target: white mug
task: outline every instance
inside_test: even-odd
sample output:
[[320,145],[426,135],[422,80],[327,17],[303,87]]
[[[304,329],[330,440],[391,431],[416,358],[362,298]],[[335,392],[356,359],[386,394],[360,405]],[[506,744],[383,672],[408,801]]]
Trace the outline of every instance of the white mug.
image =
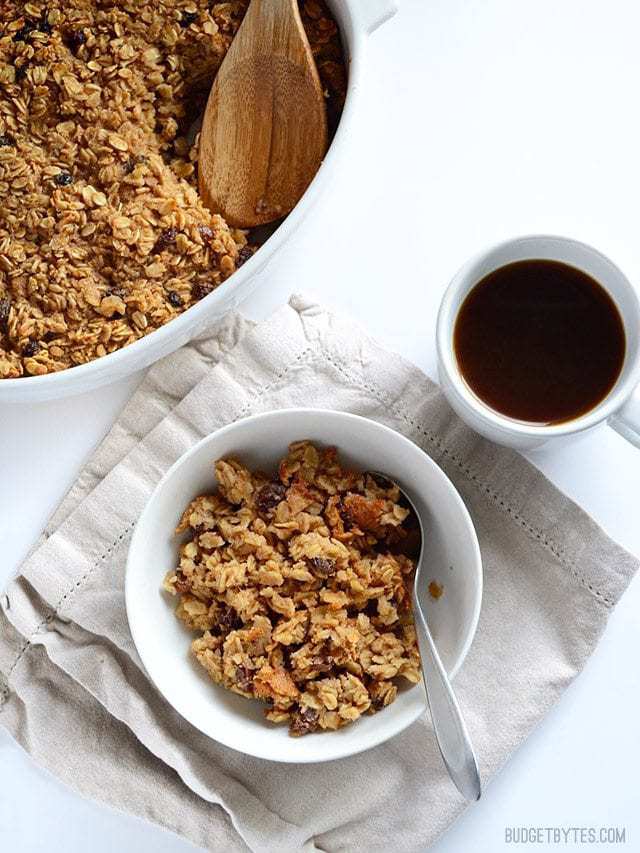
[[[437,345],[439,378],[446,397],[457,414],[477,432],[497,443],[522,450],[533,449],[560,437],[580,433],[606,421],[631,443],[640,448],[640,302],[634,288],[624,274],[606,257],[590,246],[570,239],[552,236],[532,235],[503,242],[474,257],[457,272],[444,295],[437,319]],[[492,409],[474,394],[462,377],[455,355],[453,343],[455,321],[461,305],[472,288],[489,273],[509,263],[533,259],[555,260],[577,268],[591,276],[608,292],[618,309],[624,325],[626,348],[623,366],[615,385],[603,400],[591,410],[569,421],[550,425],[519,422]]]

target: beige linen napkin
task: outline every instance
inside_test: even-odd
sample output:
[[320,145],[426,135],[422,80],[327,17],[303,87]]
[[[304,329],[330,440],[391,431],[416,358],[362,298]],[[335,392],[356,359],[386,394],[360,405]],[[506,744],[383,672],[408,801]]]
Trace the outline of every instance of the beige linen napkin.
[[[352,851],[423,851],[465,807],[445,774],[426,719],[376,749],[349,759],[313,766],[286,766],[250,758],[212,742],[176,715],[147,679],[131,641],[123,601],[123,576],[130,532],[152,489],[169,465],[206,433],[253,412],[300,404],[347,410],[381,421],[409,436],[441,465],[463,495],[479,534],[486,577],[478,635],[455,684],[477,749],[485,782],[500,768],[585,664],[638,562],[613,542],[586,515],[517,454],[491,445],[467,429],[452,413],[438,389],[417,368],[378,346],[350,324],[298,298],[256,328],[235,314],[209,339],[196,342],[152,367],[111,432],[83,472],[3,598],[0,626],[0,722],[35,759],[83,794],[159,823],[211,850],[295,851],[299,850]],[[167,568],[158,566],[158,583]]]

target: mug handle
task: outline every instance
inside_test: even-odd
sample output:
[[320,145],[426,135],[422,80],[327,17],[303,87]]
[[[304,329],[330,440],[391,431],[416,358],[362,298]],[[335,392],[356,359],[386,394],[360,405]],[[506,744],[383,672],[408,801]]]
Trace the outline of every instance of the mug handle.
[[622,407],[613,414],[609,419],[609,425],[628,441],[635,446],[640,448],[640,385],[634,389],[631,396]]

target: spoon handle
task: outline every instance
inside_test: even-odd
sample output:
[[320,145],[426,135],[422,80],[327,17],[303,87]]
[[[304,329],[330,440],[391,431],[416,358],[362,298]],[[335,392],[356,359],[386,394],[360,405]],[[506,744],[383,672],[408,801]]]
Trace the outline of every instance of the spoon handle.
[[413,608],[425,690],[437,742],[444,762],[452,780],[462,795],[469,801],[477,801],[481,795],[481,783],[474,751],[456,699],[433,640],[421,606],[414,592],[413,599]]

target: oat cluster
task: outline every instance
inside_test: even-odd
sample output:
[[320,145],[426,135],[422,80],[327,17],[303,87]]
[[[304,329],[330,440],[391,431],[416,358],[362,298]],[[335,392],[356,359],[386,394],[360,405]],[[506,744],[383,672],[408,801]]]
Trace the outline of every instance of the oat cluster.
[[308,441],[292,443],[275,479],[249,470],[233,458],[216,462],[217,492],[196,498],[185,511],[176,532],[191,534],[181,547],[178,567],[166,576],[164,588],[180,599],[175,613],[188,628],[200,634],[192,643],[193,654],[215,683],[246,697],[266,702],[265,716],[274,723],[288,723],[290,734],[298,736],[318,730],[334,730],[390,704],[396,698],[398,677],[412,683],[419,681],[419,659],[411,610],[411,592],[415,563],[406,553],[411,535],[409,510],[402,504],[398,488],[371,475],[343,469],[334,448],[320,450]]
[[[125,346],[166,323],[213,290],[251,255],[257,241],[206,210],[197,193],[197,138],[193,130],[217,70],[246,11],[248,0],[218,3],[201,0],[89,0],[36,2],[3,1],[0,18],[0,378],[40,375],[90,361]],[[346,86],[336,26],[319,0],[301,2],[303,17],[327,92],[329,112],[339,113]]]

